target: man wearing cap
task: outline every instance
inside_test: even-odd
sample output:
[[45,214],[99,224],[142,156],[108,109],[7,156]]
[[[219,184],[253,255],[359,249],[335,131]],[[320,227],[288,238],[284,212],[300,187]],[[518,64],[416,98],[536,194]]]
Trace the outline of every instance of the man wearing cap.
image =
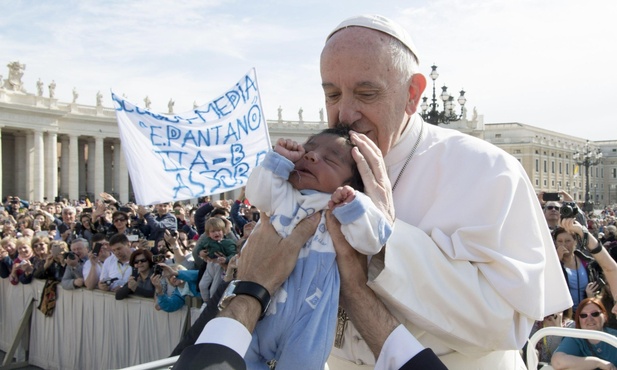
[[[534,321],[572,305],[554,248],[533,188],[518,161],[493,145],[464,134],[425,123],[415,111],[427,81],[419,72],[417,53],[409,35],[400,25],[380,16],[358,16],[344,21],[328,36],[321,58],[321,72],[329,125],[348,124],[357,132],[352,138],[359,150],[354,156],[362,174],[366,192],[396,226],[383,254],[372,257],[366,274],[366,257],[356,255],[337,230],[336,222],[329,216],[328,228],[334,240],[341,279],[341,302],[347,314],[340,317],[343,340],[328,361],[330,370],[359,369],[429,369],[444,368],[432,352],[450,369],[526,369],[518,352],[525,343]],[[220,343],[243,355],[247,348],[223,341],[214,341],[211,329],[229,318],[237,319],[251,332],[254,322],[241,319],[250,312],[258,317],[260,300],[238,294],[230,303],[243,307],[209,323],[197,343]],[[267,274],[281,273],[291,262],[282,255],[267,268]],[[269,277],[255,270],[243,277],[259,283],[268,281]],[[252,234],[267,240],[273,228],[263,227]],[[200,351],[193,345],[183,360]],[[256,242],[243,250],[243,267],[247,253]],[[292,243],[294,234],[284,242]]]

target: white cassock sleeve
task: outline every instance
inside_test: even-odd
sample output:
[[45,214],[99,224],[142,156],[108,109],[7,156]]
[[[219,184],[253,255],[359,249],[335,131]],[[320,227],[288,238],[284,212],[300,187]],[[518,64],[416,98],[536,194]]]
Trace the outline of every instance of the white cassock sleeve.
[[[426,132],[426,143],[420,146],[394,193],[397,218],[393,233],[386,246],[384,260],[373,259],[368,284],[423,345],[438,349],[444,346],[464,354],[475,355],[494,350],[520,349],[527,339],[534,321],[541,320],[545,315],[566,310],[571,302],[550,234],[535,193],[522,167],[515,158],[488,143],[453,131],[430,127]],[[390,176],[395,179],[409,149],[402,148],[404,153],[394,160],[388,155]]]

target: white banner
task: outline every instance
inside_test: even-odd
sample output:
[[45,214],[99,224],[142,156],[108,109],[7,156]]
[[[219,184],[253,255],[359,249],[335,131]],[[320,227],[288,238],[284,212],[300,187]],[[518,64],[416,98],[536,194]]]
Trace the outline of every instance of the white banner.
[[254,68],[231,88],[212,101],[191,111],[178,114],[161,114],[139,107],[112,93],[112,97],[118,121],[121,142],[137,203],[143,205],[195,198],[202,196],[224,192],[244,186],[253,168],[257,166],[271,147],[266,120],[263,114],[255,70]]

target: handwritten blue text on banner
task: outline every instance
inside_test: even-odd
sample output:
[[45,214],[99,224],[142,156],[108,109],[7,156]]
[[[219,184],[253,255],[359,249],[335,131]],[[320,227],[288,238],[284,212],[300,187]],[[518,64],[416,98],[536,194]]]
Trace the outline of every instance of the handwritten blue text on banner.
[[253,69],[228,90],[212,101],[191,111],[179,114],[161,114],[136,106],[112,93],[112,97],[117,116],[122,147],[138,204],[154,204],[163,202],[188,199],[228,191],[244,186],[252,169],[258,165],[267,151],[271,148],[267,126],[262,109],[255,71]]

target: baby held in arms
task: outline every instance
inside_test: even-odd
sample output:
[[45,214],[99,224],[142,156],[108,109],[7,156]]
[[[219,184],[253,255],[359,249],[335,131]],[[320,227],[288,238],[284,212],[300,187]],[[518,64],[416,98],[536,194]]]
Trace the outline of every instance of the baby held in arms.
[[[371,255],[378,253],[392,232],[392,226],[367,196],[361,192],[364,188],[352,151],[353,147],[348,127],[338,126],[320,132],[312,136],[303,144],[287,139],[278,139],[274,150],[268,153],[261,164],[252,172],[247,183],[246,194],[249,201],[270,216],[270,222],[281,236],[286,237],[302,219],[327,208],[333,209],[333,214],[341,224],[341,230],[350,244],[361,253]],[[269,369],[272,364],[282,369],[314,369],[323,368],[335,339],[340,283],[333,244],[325,225],[325,213],[322,213],[320,223],[315,234],[301,250],[298,261],[292,274],[277,292],[271,292],[272,300],[263,318],[256,327],[249,350],[245,357],[249,369]],[[244,248],[250,248],[250,239]]]

